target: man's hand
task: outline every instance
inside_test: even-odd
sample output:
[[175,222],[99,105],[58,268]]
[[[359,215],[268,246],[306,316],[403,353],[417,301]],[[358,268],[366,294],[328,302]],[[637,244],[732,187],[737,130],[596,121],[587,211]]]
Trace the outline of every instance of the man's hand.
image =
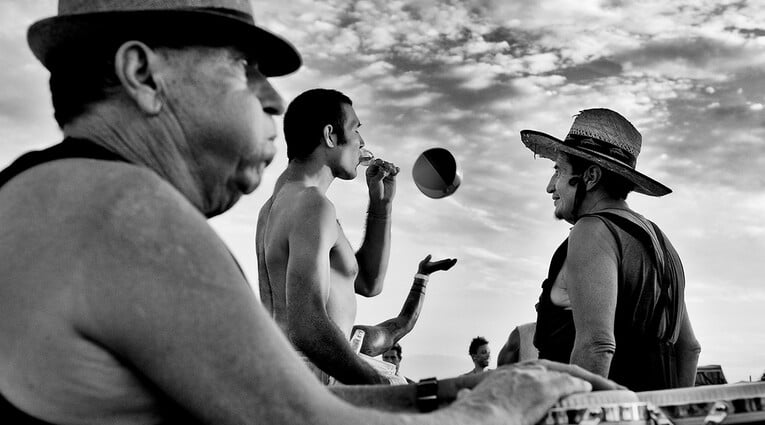
[[395,177],[401,169],[392,163],[376,158],[372,162],[367,168],[366,173],[367,184],[369,189],[370,203],[380,203],[385,205],[391,202],[395,194],[395,190],[396,182]]
[[595,390],[615,390],[624,388],[613,382],[575,366],[542,360],[526,362],[510,366],[500,367],[494,370],[480,374],[480,381],[472,390],[462,389],[458,394],[458,398],[444,413],[453,409],[461,410],[465,409],[475,415],[481,412],[500,416],[486,419],[486,423],[511,423],[521,425],[533,425],[538,423],[552,406],[561,399],[571,394]]
[[427,255],[419,264],[418,271],[417,273],[420,274],[429,275],[434,272],[443,270],[444,271],[448,270],[456,264],[457,259],[445,259],[437,261],[431,262],[431,255]]

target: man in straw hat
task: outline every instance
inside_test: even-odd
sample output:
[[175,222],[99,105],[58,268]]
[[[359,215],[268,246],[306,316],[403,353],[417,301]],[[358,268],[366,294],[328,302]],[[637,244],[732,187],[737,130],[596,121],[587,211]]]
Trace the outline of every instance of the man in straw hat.
[[[49,70],[54,110],[66,139],[52,148],[24,155],[0,174],[0,312],[0,417],[6,423],[106,424],[208,423],[329,424],[359,423],[497,423],[509,417],[525,424],[535,423],[557,399],[573,392],[614,385],[579,368],[551,363],[499,372],[483,380],[456,379],[419,386],[336,388],[333,395],[314,378],[260,304],[235,261],[206,219],[228,210],[239,197],[254,190],[274,153],[274,116],[283,112],[283,102],[266,78],[296,71],[301,58],[289,43],[255,25],[248,0],[85,1],[60,0],[58,16],[32,24],[27,37],[34,53]],[[430,408],[453,401],[459,388],[475,386],[472,393],[431,415],[412,417],[359,408],[352,404],[406,410]],[[521,382],[530,384],[524,392],[513,391]]]
[[628,207],[626,197],[631,190],[651,196],[662,196],[672,192],[668,187],[635,170],[636,161],[641,148],[641,134],[622,115],[607,109],[590,109],[579,112],[564,141],[538,131],[525,130],[520,133],[523,143],[536,154],[555,161],[554,172],[545,190],[553,197],[555,217],[573,224],[569,236],[554,254],[539,300],[535,342],[540,358],[572,363],[611,379],[636,391],[692,386],[700,347],[693,333],[684,301],[684,276],[681,261],[668,239],[656,225]]

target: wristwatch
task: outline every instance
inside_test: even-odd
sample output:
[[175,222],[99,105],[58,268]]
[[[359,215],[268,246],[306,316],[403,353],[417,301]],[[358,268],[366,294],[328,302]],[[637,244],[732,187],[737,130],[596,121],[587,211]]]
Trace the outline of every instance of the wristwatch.
[[437,409],[439,404],[438,395],[438,380],[434,377],[423,379],[416,384],[416,405],[421,412],[430,412]]

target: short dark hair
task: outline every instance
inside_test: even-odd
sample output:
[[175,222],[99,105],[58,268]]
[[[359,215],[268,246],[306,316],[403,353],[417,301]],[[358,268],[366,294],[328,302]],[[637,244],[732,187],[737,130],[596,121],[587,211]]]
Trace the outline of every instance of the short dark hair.
[[204,31],[194,32],[182,31],[168,34],[148,24],[147,28],[132,28],[127,31],[117,31],[118,34],[96,36],[83,45],[69,46],[60,49],[50,60],[50,78],[49,83],[54,111],[54,117],[61,128],[85,112],[90,105],[108,98],[119,90],[120,82],[115,71],[115,55],[120,46],[128,40],[139,40],[154,49],[160,48],[175,49],[198,46],[221,47],[236,44],[223,35],[211,35]]
[[305,159],[313,152],[320,143],[320,138],[324,127],[328,124],[342,132],[345,115],[341,105],[346,104],[352,106],[352,102],[348,96],[336,90],[318,88],[306,91],[297,96],[289,105],[284,116],[284,134],[287,147],[287,155],[289,160],[296,159]]
[[93,49],[72,50],[67,60],[60,60],[51,64],[50,77],[49,82],[55,119],[61,128],[85,112],[91,104],[107,99],[116,90],[120,83],[115,73],[114,56],[119,44],[105,43]]
[[[599,183],[608,195],[616,199],[626,199],[629,193],[634,190],[635,184],[623,177],[604,168],[600,167],[602,171],[602,176]],[[572,174],[579,175],[585,172],[588,167],[592,165],[598,165],[591,161],[574,155],[566,154],[568,162],[572,165]]]
[[399,358],[402,358],[402,348],[399,343],[395,343],[389,350],[392,350],[397,352]]
[[470,344],[469,349],[469,354],[471,355],[475,355],[480,347],[488,344],[488,342],[484,337],[480,336],[478,336],[473,339]]

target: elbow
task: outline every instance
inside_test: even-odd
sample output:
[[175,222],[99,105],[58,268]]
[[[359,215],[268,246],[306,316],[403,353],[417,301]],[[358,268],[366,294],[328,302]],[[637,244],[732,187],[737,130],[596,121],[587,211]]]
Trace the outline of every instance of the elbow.
[[365,291],[361,295],[368,298],[374,297],[382,293],[382,289],[381,287],[379,288],[375,288]]
[[580,346],[582,347],[584,351],[592,355],[603,355],[612,356],[616,350],[616,344],[615,339],[609,336],[597,337],[587,338],[582,341]]
[[374,297],[380,294],[383,288],[382,281],[378,282],[377,280],[362,280],[357,283],[356,288],[356,293],[361,296],[368,298]]

